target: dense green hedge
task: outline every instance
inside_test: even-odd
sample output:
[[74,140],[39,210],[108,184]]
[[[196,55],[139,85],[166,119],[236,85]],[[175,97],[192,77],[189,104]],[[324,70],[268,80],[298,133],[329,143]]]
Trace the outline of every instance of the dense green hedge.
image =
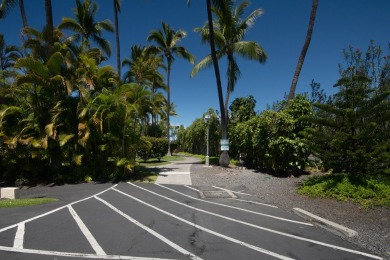
[[150,158],[156,158],[160,161],[163,156],[167,153],[168,147],[168,142],[166,138],[158,138],[146,136],[142,136],[141,139],[141,145],[138,150],[138,156],[144,160],[145,161],[146,161]]
[[300,134],[300,130],[304,128],[305,122],[301,121],[301,116],[306,115],[310,115],[312,111],[310,102],[303,96],[298,96],[289,103],[284,104],[284,108],[280,111],[267,110],[245,122],[241,122],[231,126],[229,132],[230,146],[230,154],[232,158],[239,159],[239,153],[246,153],[245,164],[250,167],[258,168],[279,174],[298,174],[303,170],[308,160],[309,152],[309,148],[303,141]]

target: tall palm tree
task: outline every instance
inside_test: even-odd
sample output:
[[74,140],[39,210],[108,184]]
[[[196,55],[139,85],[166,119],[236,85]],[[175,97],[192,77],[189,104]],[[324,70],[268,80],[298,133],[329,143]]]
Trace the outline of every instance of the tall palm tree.
[[[206,5],[208,21],[210,50],[210,54],[212,59],[213,66],[216,79],[217,89],[219,102],[221,114],[221,125],[222,139],[227,139],[227,123],[225,113],[224,103],[223,98],[223,94],[219,66],[215,46],[215,36],[213,24],[212,13],[212,9],[211,0],[206,0]],[[219,163],[222,166],[228,167],[229,163],[229,158],[228,154],[223,152],[221,155]],[[217,0],[213,0],[213,5],[220,6],[220,2]],[[187,0],[187,5],[190,6],[190,0]]]
[[[244,41],[245,35],[248,29],[252,27],[257,17],[262,14],[262,10],[258,8],[243,19],[241,17],[249,5],[249,1],[243,1],[234,8],[235,0],[222,0],[219,4],[214,6],[213,11],[216,16],[216,20],[213,24],[215,44],[218,49],[215,53],[216,58],[219,59],[226,55],[228,62],[228,72],[227,70],[228,79],[226,91],[225,101],[222,107],[224,112],[221,116],[224,120],[222,127],[222,139],[227,139],[228,105],[230,95],[234,90],[235,85],[240,74],[240,70],[236,61],[235,55],[262,63],[266,62],[267,56],[261,45],[253,41]],[[212,55],[210,54],[200,61],[193,69],[191,73],[191,78],[201,70],[214,64]],[[200,33],[203,42],[210,42],[210,27],[207,22],[203,27],[194,29]],[[228,156],[226,151],[220,159],[220,164],[226,165]],[[222,95],[219,96],[223,99]]]
[[310,44],[313,30],[316,16],[316,13],[318,5],[318,0],[313,0],[312,5],[311,13],[309,23],[308,29],[305,42],[301,52],[293,78],[292,83],[290,87],[290,91],[289,93],[288,100],[290,100],[294,98],[296,87],[301,70],[305,59],[306,54]]
[[28,27],[27,17],[26,14],[24,6],[24,1],[22,0],[16,1],[18,0],[2,0],[1,4],[0,5],[0,19],[4,19],[8,14],[10,11],[17,3],[18,1],[24,28]]
[[156,45],[148,48],[153,52],[162,54],[166,59],[167,63],[167,127],[168,149],[168,155],[171,156],[170,143],[170,75],[172,64],[174,60],[174,55],[185,59],[189,61],[193,64],[194,62],[194,57],[183,47],[178,45],[179,41],[187,35],[183,30],[174,31],[169,25],[162,21],[162,30],[152,31],[147,38],[147,41],[153,41]]
[[95,21],[95,16],[98,9],[97,3],[90,0],[85,0],[82,4],[80,0],[76,0],[76,9],[75,7],[74,12],[76,19],[66,17],[62,19],[62,21],[58,27],[60,29],[67,29],[76,32],[75,39],[77,40],[81,40],[81,47],[84,49],[89,49],[91,46],[91,40],[96,43],[98,47],[100,47],[109,57],[111,54],[111,47],[109,41],[103,38],[102,35],[103,31],[113,32],[114,29],[111,23],[108,19],[101,21]]
[[118,75],[120,79],[121,77],[121,67],[120,48],[119,32],[118,17],[118,11],[120,14],[121,8],[122,0],[113,0],[114,9],[115,25],[115,35],[116,41],[117,61],[117,65]]
[[52,4],[51,0],[45,0],[45,5],[46,21],[46,26],[50,27],[52,30],[54,26],[53,25],[53,17],[52,8]]

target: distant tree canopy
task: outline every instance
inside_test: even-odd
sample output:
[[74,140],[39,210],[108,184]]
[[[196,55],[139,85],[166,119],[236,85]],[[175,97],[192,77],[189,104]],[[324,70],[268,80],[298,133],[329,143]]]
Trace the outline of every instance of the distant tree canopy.
[[[372,42],[365,52],[350,47],[343,52],[345,61],[340,67],[340,78],[334,86],[339,89],[336,94],[329,96],[320,88],[320,84],[312,81],[311,85],[312,93],[304,95],[296,95],[294,99],[281,101],[274,104],[273,109],[268,109],[256,115],[255,110],[256,101],[253,96],[236,98],[230,105],[229,118],[230,122],[229,126],[230,156],[238,161],[240,153],[246,154],[245,162],[246,166],[252,167],[279,174],[300,174],[310,162],[309,156],[313,155],[324,168],[334,173],[367,174],[389,174],[390,167],[390,54],[385,55],[382,49]],[[202,119],[198,119],[187,129],[181,128],[180,132],[182,137],[179,148],[189,152],[204,154],[206,144],[205,133],[205,124]],[[218,151],[218,142],[216,146]]]

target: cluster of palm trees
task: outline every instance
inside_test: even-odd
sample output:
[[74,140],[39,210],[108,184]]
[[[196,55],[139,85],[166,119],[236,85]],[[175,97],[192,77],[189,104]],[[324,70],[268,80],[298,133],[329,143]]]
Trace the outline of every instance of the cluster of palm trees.
[[[6,44],[2,34],[0,40],[1,61],[0,124],[0,155],[3,181],[11,182],[20,177],[31,179],[66,181],[88,178],[111,178],[123,173],[122,169],[131,170],[134,165],[137,147],[142,146],[140,135],[162,136],[165,131],[164,125],[168,116],[175,113],[174,105],[169,103],[161,91],[169,91],[169,86],[164,85],[164,77],[158,70],[166,68],[163,61],[163,56],[167,57],[168,77],[175,53],[193,61],[193,57],[185,49],[177,44],[180,39],[185,36],[184,32],[173,30],[163,22],[163,31],[152,32],[148,40],[156,42],[156,46],[148,47],[133,46],[131,57],[123,61],[123,65],[129,67],[122,80],[118,71],[111,66],[102,66],[101,62],[111,55],[110,43],[103,37],[103,32],[113,32],[114,28],[109,20],[96,21],[97,4],[90,0],[77,0],[73,18],[63,18],[61,23],[55,28],[52,24],[52,15],[47,15],[49,23],[40,31],[26,25],[22,30],[24,37],[22,48]],[[5,17],[9,10],[17,1],[3,1],[0,6],[1,18]],[[115,11],[119,10],[121,1],[114,1],[117,5]],[[64,30],[71,32],[71,36],[65,36]],[[23,1],[19,1],[20,7],[24,10]],[[46,11],[52,8],[49,1]],[[115,166],[121,169],[116,171]]]
[[[131,169],[134,165],[137,147],[142,146],[140,135],[159,137],[165,136],[170,142],[170,116],[175,114],[174,105],[171,101],[170,71],[176,57],[185,59],[194,64],[194,57],[179,43],[186,35],[185,31],[172,29],[168,24],[162,22],[162,29],[151,32],[147,39],[151,46],[136,45],[132,47],[130,56],[121,62],[119,40],[118,17],[121,7],[121,0],[113,0],[115,14],[115,27],[109,20],[95,21],[98,5],[92,0],[75,0],[74,18],[64,18],[58,26],[54,28],[50,0],[45,0],[46,26],[40,31],[28,26],[24,8],[23,0],[2,0],[0,7],[0,19],[5,18],[11,8],[19,4],[24,22],[22,48],[7,46],[3,37],[0,38],[1,63],[0,116],[0,155],[3,179],[14,178],[16,168],[20,176],[37,174],[42,177],[81,179],[88,177],[97,178],[102,177],[109,178],[114,177],[113,165],[119,166],[118,169]],[[200,70],[211,65],[214,55],[217,60],[224,56],[228,57],[228,77],[225,100],[221,103],[222,138],[227,138],[227,108],[230,95],[239,76],[239,70],[235,57],[237,55],[264,63],[266,59],[266,53],[257,43],[243,40],[246,32],[253,24],[256,17],[261,14],[261,10],[257,9],[244,19],[240,19],[249,2],[244,1],[236,6],[234,0],[214,1],[212,7],[209,0],[207,2],[208,11],[214,11],[216,19],[211,25],[195,29],[202,35],[202,41],[209,42],[214,51],[195,66],[191,74],[193,76]],[[111,66],[102,66],[102,61],[106,60],[111,54],[110,42],[103,37],[104,32],[115,32],[117,45],[117,71]],[[221,81],[217,75],[218,91]],[[121,79],[122,65],[125,70]],[[71,32],[70,36],[65,36],[65,32]],[[162,73],[166,71],[166,80]],[[169,147],[168,154],[172,154]],[[90,169],[85,171],[79,169]]]

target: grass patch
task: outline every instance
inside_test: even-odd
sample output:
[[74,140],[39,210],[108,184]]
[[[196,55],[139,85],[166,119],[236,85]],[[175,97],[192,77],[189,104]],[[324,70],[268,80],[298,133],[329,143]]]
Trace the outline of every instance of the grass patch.
[[26,199],[7,200],[0,200],[0,208],[4,208],[23,207],[37,205],[53,202],[58,201],[58,199],[52,198],[24,198]]
[[334,198],[343,201],[349,200],[359,204],[366,208],[374,206],[385,206],[390,207],[390,176],[382,175],[384,176],[377,176],[363,175],[355,176],[348,174],[329,174],[327,175],[317,176],[306,179],[298,190],[299,194],[307,195],[311,197],[322,198]]
[[147,160],[146,162],[141,159],[139,161],[137,158],[137,163],[141,166],[147,167],[152,166],[157,166],[164,165],[168,164],[173,161],[180,161],[185,160],[183,157],[174,155],[172,156],[166,156],[162,157],[160,161],[156,158],[152,158]]

